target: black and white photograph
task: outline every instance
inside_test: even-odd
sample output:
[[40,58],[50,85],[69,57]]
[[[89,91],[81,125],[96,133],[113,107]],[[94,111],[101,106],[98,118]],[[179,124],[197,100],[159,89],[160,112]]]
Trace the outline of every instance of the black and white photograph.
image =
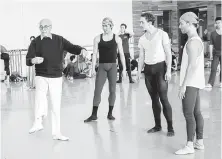
[[2,159],[222,159],[221,134],[222,128],[221,121],[222,77],[221,44],[222,25],[220,0],[96,0],[0,0],[0,93],[1,147],[0,154]]

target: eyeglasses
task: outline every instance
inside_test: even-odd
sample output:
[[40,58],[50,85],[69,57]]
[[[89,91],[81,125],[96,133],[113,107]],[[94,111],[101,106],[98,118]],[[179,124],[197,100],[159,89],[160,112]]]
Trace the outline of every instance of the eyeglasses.
[[51,27],[51,25],[47,25],[43,26],[41,24],[39,28],[42,30],[45,29],[49,29],[47,28]]

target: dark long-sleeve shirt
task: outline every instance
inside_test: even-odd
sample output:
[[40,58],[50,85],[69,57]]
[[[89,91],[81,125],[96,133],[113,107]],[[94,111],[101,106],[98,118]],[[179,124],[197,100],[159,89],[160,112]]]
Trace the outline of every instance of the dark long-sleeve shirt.
[[213,45],[213,54],[216,55],[221,55],[221,35],[220,35],[215,31],[214,30],[211,34],[210,41],[210,45]]
[[27,66],[31,66],[33,65],[31,61],[34,57],[43,57],[44,59],[43,63],[35,65],[36,72],[36,76],[40,76],[52,78],[60,77],[62,76],[63,64],[62,66],[63,59],[63,55],[64,51],[66,51],[72,54],[79,55],[84,48],[80,46],[71,44],[70,42],[61,36],[53,34],[52,35],[52,39],[47,37],[48,38],[43,38],[41,41],[41,36],[36,37],[31,43],[28,49],[28,52],[26,58],[26,64]]

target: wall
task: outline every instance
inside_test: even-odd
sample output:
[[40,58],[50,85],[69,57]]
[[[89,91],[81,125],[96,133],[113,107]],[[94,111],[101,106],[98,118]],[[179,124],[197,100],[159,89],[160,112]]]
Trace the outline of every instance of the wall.
[[221,2],[219,1],[175,1],[177,0],[169,1],[151,0],[147,1],[143,0],[144,1],[138,0],[134,0],[132,4],[133,10],[133,28],[135,33],[134,42],[135,56],[137,57],[139,53],[139,50],[137,46],[138,45],[138,41],[141,36],[143,33],[143,31],[141,27],[139,22],[142,11],[163,10],[170,10],[171,12],[171,19],[170,17],[171,23],[171,27],[172,41],[173,45],[172,46],[173,50],[177,52],[179,51],[180,41],[180,32],[178,27],[179,23],[180,9],[184,9],[200,7],[206,7],[207,5],[207,19],[208,23],[207,25],[208,31],[210,31],[214,30],[214,20],[217,14],[218,16],[221,12]]
[[119,25],[122,23],[126,23],[130,31],[132,31],[132,4],[131,0],[117,1],[69,1],[61,2],[61,0],[55,1],[50,1],[30,2],[20,1],[14,2],[10,1],[6,1],[1,5],[0,14],[1,22],[5,23],[0,25],[0,44],[4,45],[8,49],[16,49],[27,48],[29,44],[29,39],[31,35],[37,36],[39,33],[38,26],[38,22],[43,18],[50,18],[53,24],[52,28],[52,32],[63,36],[72,42],[77,44],[84,45],[93,45],[93,39],[96,35],[100,34],[102,30],[101,23],[102,19],[107,16],[111,17],[114,22],[114,31],[116,34],[119,30]]
[[221,4],[217,4],[219,5],[216,5],[216,16],[221,16]]
[[192,1],[188,3],[186,2],[188,1],[178,1],[178,10],[182,9],[193,8],[203,7],[207,7],[207,27],[209,32],[213,31],[214,29],[214,21],[217,15],[217,11],[218,13],[220,12],[221,14],[221,8],[217,8],[216,5],[220,4],[221,6],[221,1]]
[[178,51],[178,20],[177,5],[177,1],[158,1],[152,0],[150,1],[134,1],[132,2],[133,12],[133,28],[135,33],[134,40],[134,49],[135,57],[137,57],[139,53],[138,44],[139,39],[143,33],[143,31],[141,27],[140,26],[140,22],[139,22],[142,11],[151,11],[162,10],[162,11],[166,10],[170,10],[171,28],[170,33],[171,31],[172,41],[173,45],[172,46],[175,51]]

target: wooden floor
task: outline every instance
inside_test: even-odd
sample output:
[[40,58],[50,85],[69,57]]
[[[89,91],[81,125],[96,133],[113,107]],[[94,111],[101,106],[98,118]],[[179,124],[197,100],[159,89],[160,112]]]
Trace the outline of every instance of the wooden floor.
[[[14,84],[8,86],[3,83],[1,83],[1,142],[2,159],[221,159],[221,89],[216,87],[211,91],[201,91],[201,107],[205,122],[204,135],[205,151],[196,151],[195,155],[177,156],[173,153],[186,143],[186,133],[185,120],[182,112],[181,101],[177,98],[179,76],[174,74],[169,85],[169,100],[172,106],[173,112],[173,118],[176,135],[170,138],[166,136],[166,122],[164,117],[162,116],[163,131],[155,134],[147,134],[147,130],[154,126],[151,104],[151,100],[145,87],[144,78],[139,83],[133,84],[128,84],[128,79],[121,84],[117,84],[117,95],[114,113],[116,120],[112,122],[107,121],[106,117],[108,109],[108,84],[106,83],[103,91],[102,98],[98,113],[98,121],[88,124],[82,122],[91,114],[94,86],[94,79],[75,80],[73,83],[64,79],[63,85],[61,118],[61,125],[62,133],[70,138],[70,142],[53,141],[51,134],[51,117],[50,113],[44,124],[44,130],[31,135],[28,132],[32,125],[33,120],[34,100],[34,90],[27,90],[26,83]],[[208,81],[209,72],[206,70],[206,78]]]

